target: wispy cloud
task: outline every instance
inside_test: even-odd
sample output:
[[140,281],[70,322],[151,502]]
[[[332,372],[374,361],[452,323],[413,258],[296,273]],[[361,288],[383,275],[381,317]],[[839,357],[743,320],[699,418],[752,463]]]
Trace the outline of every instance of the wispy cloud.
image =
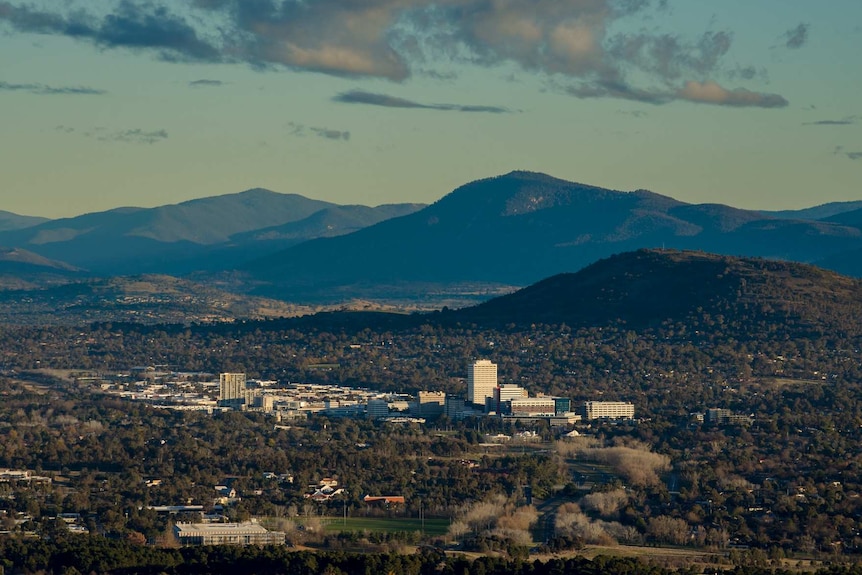
[[299,137],[304,137],[310,135],[330,140],[343,141],[349,141],[351,136],[350,131],[339,130],[328,128],[309,126],[295,122],[288,122],[287,126],[291,135]]
[[805,23],[800,23],[799,25],[785,32],[782,36],[782,40],[784,41],[785,47],[792,49],[798,49],[802,47],[807,43],[809,30],[809,25]]
[[743,88],[727,89],[714,82],[702,82],[689,81],[677,94],[679,98],[691,102],[736,107],[782,108],[788,106],[788,100],[777,94],[753,92]]
[[[343,76],[373,77],[401,81],[416,73],[434,78],[427,64],[434,61],[491,67],[511,63],[542,78],[549,78],[576,96],[630,99],[661,104],[682,99],[696,86],[707,86],[713,95],[691,100],[718,105],[780,107],[783,97],[739,88],[722,97],[716,97],[718,81],[736,78],[751,80],[761,72],[749,65],[726,66],[723,62],[733,44],[733,33],[727,30],[708,30],[692,36],[648,31],[626,32],[617,22],[654,17],[668,6],[666,0],[540,0],[520,1],[450,0],[191,0],[179,3],[158,3],[151,0],[118,0],[115,11],[105,14],[94,10],[65,8],[65,2],[31,4],[23,0],[0,0],[0,21],[18,32],[63,35],[107,49],[124,49],[149,52],[164,60],[247,64],[262,69],[284,68]],[[506,111],[494,106],[468,106],[415,103],[393,107],[486,112]],[[784,42],[790,47],[801,47],[807,40],[808,24],[802,24],[787,33]],[[352,103],[391,106],[395,99],[347,100]]]
[[632,111],[624,110],[617,110],[617,114],[630,116],[636,118],[644,118],[650,115],[646,112],[641,110],[630,110]]
[[486,113],[512,113],[509,109],[503,107],[484,105],[434,104],[421,103],[411,100],[384,94],[374,93],[357,90],[337,94],[332,100],[340,103],[361,104],[392,108],[405,108],[463,112]]
[[836,146],[833,152],[834,155],[841,155],[846,157],[851,160],[862,160],[862,151],[847,151],[844,146]]
[[83,131],[78,130],[64,126],[57,126],[56,129],[67,133],[77,132],[86,137],[95,139],[104,142],[117,142],[139,144],[153,144],[164,140],[168,138],[168,133],[165,129],[153,130],[147,130],[139,128],[134,128],[118,130],[109,130],[103,127],[97,127]]
[[350,132],[317,127],[310,127],[310,131],[319,137],[332,140],[339,140],[348,141],[350,138]]
[[856,123],[859,117],[857,116],[848,116],[842,119],[827,119],[809,122],[804,122],[803,125],[810,126],[842,126],[851,125]]
[[220,87],[226,85],[224,81],[209,79],[197,79],[189,82],[189,86],[194,87]]
[[149,131],[137,128],[114,132],[108,135],[108,139],[115,141],[134,143],[139,143],[152,144],[168,138],[168,132],[164,129]]
[[19,84],[0,81],[0,91],[15,92],[22,92],[39,95],[106,95],[108,91],[84,86],[54,86],[38,83],[27,83]]
[[566,91],[579,98],[590,98],[611,97],[655,105],[662,105],[678,101],[734,107],[781,108],[788,106],[788,100],[777,94],[753,92],[743,88],[728,89],[715,82],[705,82],[689,81],[681,88],[674,90],[665,88],[653,89],[639,89],[623,83],[602,83],[582,84],[569,87]]

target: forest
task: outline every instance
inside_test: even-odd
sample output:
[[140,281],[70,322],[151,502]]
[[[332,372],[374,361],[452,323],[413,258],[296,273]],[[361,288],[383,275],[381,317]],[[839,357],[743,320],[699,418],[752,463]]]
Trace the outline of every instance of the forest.
[[[775,561],[787,558],[852,559],[862,553],[862,456],[856,447],[862,437],[862,345],[851,332],[792,337],[763,323],[746,339],[725,335],[721,325],[738,320],[705,314],[698,322],[671,322],[635,331],[623,325],[585,328],[540,324],[497,327],[380,321],[352,313],[346,320],[248,322],[217,326],[153,326],[98,324],[83,328],[6,327],[1,334],[0,467],[30,469],[56,478],[50,485],[19,487],[1,484],[6,523],[11,526],[16,513],[32,519],[17,530],[52,530],[50,519],[60,513],[80,513],[93,533],[155,541],[166,532],[166,521],[145,507],[182,501],[211,505],[213,485],[229,481],[247,495],[224,512],[229,520],[261,516],[285,519],[278,524],[299,539],[332,548],[344,547],[345,541],[296,529],[309,516],[367,513],[359,498],[366,493],[398,493],[407,497],[403,514],[447,518],[454,526],[441,543],[517,556],[534,541],[553,551],[596,545],[666,545],[714,550],[730,557]],[[634,402],[638,420],[629,423],[581,425],[581,441],[559,442],[553,429],[538,426],[541,448],[492,455],[481,448],[482,433],[518,431],[500,420],[431,422],[427,425],[390,426],[368,421],[311,419],[283,429],[256,413],[195,414],[166,412],[100,395],[100,391],[50,379],[44,368],[75,370],[82,374],[106,374],[135,365],[158,365],[179,371],[240,371],[269,380],[340,384],[398,391],[439,390],[463,395],[466,366],[473,358],[491,358],[499,365],[500,380],[579,401],[598,398]],[[473,523],[461,510],[496,504],[496,511],[518,505],[524,484],[558,504],[541,519],[510,513],[507,519]],[[349,487],[346,501],[309,507],[302,490],[326,476],[337,476]],[[708,425],[695,416],[712,407],[750,416],[750,425]],[[276,484],[264,478],[265,472],[294,473],[295,484]],[[599,481],[577,470],[608,468]],[[157,486],[146,487],[151,478],[171,478]]]

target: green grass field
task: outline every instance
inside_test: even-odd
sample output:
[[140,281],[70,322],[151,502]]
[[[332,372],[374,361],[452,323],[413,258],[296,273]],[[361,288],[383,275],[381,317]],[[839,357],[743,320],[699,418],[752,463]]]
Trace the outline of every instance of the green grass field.
[[412,531],[422,531],[429,536],[438,536],[443,535],[447,532],[450,523],[449,519],[431,518],[426,518],[424,522],[417,518],[396,518],[362,517],[334,518],[324,518],[324,525],[327,532],[354,531],[383,532]]

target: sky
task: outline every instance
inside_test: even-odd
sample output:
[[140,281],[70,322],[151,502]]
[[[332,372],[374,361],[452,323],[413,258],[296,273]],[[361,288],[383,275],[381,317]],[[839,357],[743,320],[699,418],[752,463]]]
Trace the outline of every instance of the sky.
[[0,210],[55,219],[124,206],[151,207],[260,187],[343,204],[432,203],[464,183],[517,170],[541,171],[559,178],[619,190],[647,189],[691,203],[722,203],[749,209],[787,209],[862,198],[862,2],[855,0],[243,0],[0,0]]

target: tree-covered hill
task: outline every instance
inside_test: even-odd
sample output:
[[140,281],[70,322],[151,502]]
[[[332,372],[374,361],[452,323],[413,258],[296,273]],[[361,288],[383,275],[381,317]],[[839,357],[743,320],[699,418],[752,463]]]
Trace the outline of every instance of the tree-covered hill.
[[519,324],[565,324],[575,327],[618,325],[633,329],[655,327],[665,323],[687,323],[700,330],[720,329],[746,339],[770,337],[777,332],[784,336],[797,337],[834,332],[855,336],[862,333],[862,282],[811,265],[754,258],[741,258],[696,252],[664,250],[643,250],[614,256],[600,261],[577,273],[556,275],[522,290],[452,314],[460,320],[494,325]]

